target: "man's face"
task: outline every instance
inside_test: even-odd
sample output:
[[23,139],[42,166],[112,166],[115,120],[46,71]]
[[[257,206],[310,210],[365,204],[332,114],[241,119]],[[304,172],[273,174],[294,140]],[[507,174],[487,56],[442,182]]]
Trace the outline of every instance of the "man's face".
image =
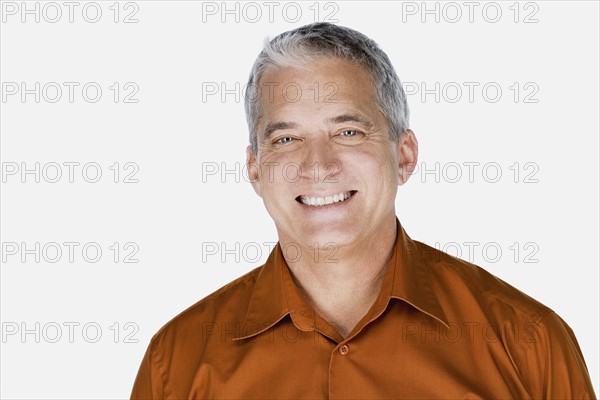
[[275,222],[280,240],[293,242],[308,246],[324,247],[328,243],[341,246],[366,243],[383,223],[395,219],[394,204],[398,185],[405,182],[416,162],[417,144],[413,132],[407,131],[397,143],[391,140],[385,118],[376,105],[375,88],[365,67],[340,59],[320,58],[303,68],[277,67],[267,70],[260,80],[260,97],[261,113],[258,123],[258,161],[249,147],[247,151],[247,160],[254,189],[263,200],[267,210]]

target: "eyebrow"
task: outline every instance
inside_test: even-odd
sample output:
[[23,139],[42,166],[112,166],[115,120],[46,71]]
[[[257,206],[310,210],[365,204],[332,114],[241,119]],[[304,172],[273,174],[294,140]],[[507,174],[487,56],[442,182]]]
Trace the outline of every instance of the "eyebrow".
[[265,127],[263,136],[265,140],[268,140],[273,133],[274,132],[278,130],[293,129],[298,127],[298,124],[292,122],[278,121],[276,122],[268,123]]
[[335,123],[340,124],[338,123],[353,122],[357,122],[363,125],[367,128],[372,128],[374,125],[373,121],[362,116],[362,115],[351,113],[349,114],[343,114],[326,120],[326,122],[331,123]]

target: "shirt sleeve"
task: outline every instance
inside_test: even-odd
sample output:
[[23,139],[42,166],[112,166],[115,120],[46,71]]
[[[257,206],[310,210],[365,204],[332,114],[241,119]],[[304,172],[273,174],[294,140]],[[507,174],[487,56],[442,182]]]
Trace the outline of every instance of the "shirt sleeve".
[[530,344],[526,349],[520,364],[520,370],[530,391],[532,398],[537,399],[592,399],[596,398],[582,353],[572,330],[555,312],[549,312],[536,324],[532,326],[528,336]]
[[154,340],[152,340],[145,353],[136,377],[130,398],[133,400],[164,399],[164,390],[162,376],[156,361],[156,357],[153,356],[154,350]]

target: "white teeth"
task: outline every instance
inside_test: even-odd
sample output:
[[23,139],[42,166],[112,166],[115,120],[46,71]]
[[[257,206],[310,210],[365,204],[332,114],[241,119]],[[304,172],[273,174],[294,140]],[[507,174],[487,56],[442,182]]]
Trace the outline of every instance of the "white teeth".
[[310,197],[300,196],[300,200],[303,204],[311,206],[319,206],[332,204],[337,202],[341,202],[346,200],[352,196],[350,192],[341,193],[330,196],[322,197]]

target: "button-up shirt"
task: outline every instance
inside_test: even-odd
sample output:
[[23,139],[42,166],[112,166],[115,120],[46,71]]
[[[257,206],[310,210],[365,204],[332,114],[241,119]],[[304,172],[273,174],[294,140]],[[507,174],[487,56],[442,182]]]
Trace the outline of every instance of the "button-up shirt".
[[273,249],[266,263],[217,290],[171,320],[153,337],[144,357],[133,388],[132,399],[194,399],[213,398],[246,399],[523,399],[587,399],[595,397],[583,356],[572,331],[566,323],[552,310],[477,266],[451,256],[410,238],[396,219],[397,237],[377,300],[345,339],[308,304],[293,280],[279,244]]

